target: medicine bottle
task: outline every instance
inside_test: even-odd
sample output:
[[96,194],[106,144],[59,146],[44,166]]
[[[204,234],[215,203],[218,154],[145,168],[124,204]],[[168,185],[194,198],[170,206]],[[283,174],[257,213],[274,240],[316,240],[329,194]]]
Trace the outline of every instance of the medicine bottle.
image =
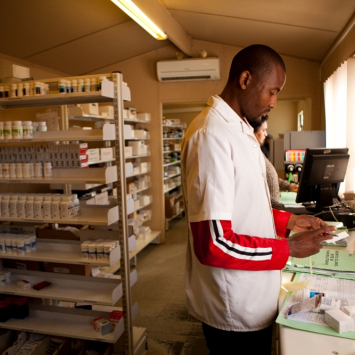
[[13,121],[12,126],[12,139],[23,139],[23,130],[22,121]]
[[12,254],[12,249],[11,238],[8,234],[5,238],[5,250],[6,254]]
[[31,242],[32,251],[37,249],[37,240],[35,235],[32,235],[30,236]]
[[78,84],[77,80],[73,79],[75,80],[72,80],[71,87],[71,92],[76,93],[78,92]]
[[14,163],[9,163],[9,178],[16,178],[16,164]]
[[11,244],[12,254],[17,254],[17,237],[14,235],[12,235],[10,239],[11,239]]
[[96,78],[91,78],[90,91],[97,91],[97,82]]
[[31,194],[27,195],[25,206],[26,210],[26,218],[29,219],[34,219],[34,194]]
[[83,79],[79,79],[78,82],[78,92],[85,92],[85,86],[84,81]]
[[0,253],[3,254],[5,253],[5,239],[4,235],[0,235]]
[[30,84],[28,83],[24,83],[23,88],[23,96],[30,96]]
[[0,140],[3,140],[4,138],[4,122],[0,122]]
[[23,178],[30,178],[32,177],[31,172],[31,164],[29,163],[22,163],[22,174]]
[[43,94],[49,95],[50,94],[49,85],[50,84],[45,84],[45,93]]
[[97,86],[98,90],[101,90],[102,88],[102,81],[106,79],[106,76],[100,76],[99,81]]
[[23,173],[22,169],[23,171],[22,163],[16,163],[16,178],[21,178],[23,177]]
[[10,198],[9,209],[10,207],[10,217],[13,218],[17,218],[18,216],[18,195],[11,195]]
[[34,122],[32,123],[33,129],[33,131],[34,133],[38,131],[38,122]]
[[61,93],[65,94],[66,92],[66,80],[61,79],[59,82],[59,93]]
[[5,86],[4,89],[4,97],[7,98],[9,97],[10,89],[10,87],[9,86]]
[[39,82],[35,82],[35,95],[41,95],[41,83]]
[[60,202],[61,215],[61,219],[66,219],[74,217],[74,205],[71,198],[71,195],[62,195],[61,204]]
[[33,128],[32,121],[23,121],[23,138],[26,139],[32,139],[33,137]]
[[0,98],[4,98],[4,86],[0,86]]
[[43,167],[41,162],[39,162],[34,164],[34,177],[43,177]]
[[7,139],[12,139],[12,121],[5,121],[4,126],[4,138]]
[[41,195],[37,195],[35,196],[34,197],[34,218],[37,219],[43,219],[43,196]]
[[66,80],[66,93],[71,93],[71,80]]
[[90,260],[96,260],[96,244],[97,243],[93,242],[92,243],[88,245],[89,259]]
[[40,84],[41,86],[41,95],[46,95],[46,84],[41,82]]
[[80,215],[80,204],[77,194],[72,194],[71,197],[72,203],[73,201],[74,209],[74,216],[76,216]]
[[34,163],[29,163],[30,178],[33,178],[34,176]]
[[25,219],[26,217],[26,200],[27,196],[25,195],[19,195],[18,197],[17,208],[18,218]]
[[3,175],[2,173],[4,179],[8,179],[10,178],[9,171],[9,164],[7,163],[3,163],[2,166],[2,171]]
[[52,163],[50,162],[45,162],[43,168],[43,173],[44,177],[52,177],[53,174],[52,169]]
[[52,219],[52,195],[44,195],[43,204],[43,215],[45,219]]
[[91,82],[89,78],[88,78],[86,79],[85,80],[85,92],[90,92],[90,88]]
[[104,258],[104,243],[100,243],[102,242],[96,244],[96,256],[97,260],[103,260]]
[[28,253],[32,251],[32,246],[31,237],[28,235],[26,235],[24,239],[25,247],[25,252]]
[[17,250],[17,254],[20,255],[24,255],[25,253],[25,243],[24,238],[20,238],[22,237],[18,238],[17,238],[16,242]]
[[[0,163],[0,178],[3,178],[3,165],[4,164]],[[1,216],[1,212],[0,214]]]
[[21,83],[20,82],[17,86],[17,95],[18,97],[22,97],[23,95],[23,84]]
[[17,84],[11,84],[11,97],[17,97]]
[[38,122],[38,131],[41,132],[47,131],[47,128],[45,120],[44,122]]
[[56,219],[61,219],[61,196],[59,195],[53,195],[52,198],[52,218],[58,220]]
[[10,218],[10,194],[3,194],[2,196],[1,203],[1,207],[2,217]]

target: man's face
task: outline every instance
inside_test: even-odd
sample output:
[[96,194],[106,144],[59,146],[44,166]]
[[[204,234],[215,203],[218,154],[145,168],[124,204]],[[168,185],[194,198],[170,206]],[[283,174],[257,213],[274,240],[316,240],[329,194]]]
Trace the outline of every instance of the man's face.
[[249,120],[252,121],[260,122],[262,116],[264,116],[268,114],[272,108],[276,107],[277,96],[285,84],[286,79],[286,75],[282,67],[275,64],[272,73],[264,75],[260,78],[251,77],[250,83],[247,86],[244,93],[242,102],[243,106],[241,107],[243,115]]

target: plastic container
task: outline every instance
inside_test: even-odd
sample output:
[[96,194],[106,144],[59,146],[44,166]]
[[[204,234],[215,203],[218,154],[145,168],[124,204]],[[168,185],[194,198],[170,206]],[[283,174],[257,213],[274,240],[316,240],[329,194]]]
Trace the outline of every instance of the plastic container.
[[40,131],[44,132],[42,131],[47,131],[47,129],[46,122],[38,122],[38,129],[39,133]]
[[10,237],[6,237],[5,240],[5,250],[6,254],[12,254],[12,246],[11,239]]
[[17,84],[11,84],[11,97],[17,97]]
[[33,131],[34,133],[38,131],[38,122],[34,122],[32,123],[33,129]]
[[23,95],[23,85],[24,84],[21,83],[17,84],[17,95],[18,97],[22,97]]
[[63,80],[63,79],[59,81],[59,93],[65,94],[66,92],[66,80]]
[[4,138],[4,122],[0,122],[0,140],[3,140]]
[[74,217],[74,204],[72,200],[71,195],[63,195],[61,201],[60,205],[61,213],[61,219],[66,219]]
[[97,82],[96,78],[91,78],[90,85],[90,91],[97,91]]
[[22,121],[13,121],[12,126],[12,139],[23,139],[23,128]]
[[29,163],[30,173],[30,178],[33,178],[34,176],[34,163]]
[[34,177],[43,177],[43,166],[41,162],[37,162],[39,163],[34,163]]
[[100,243],[96,244],[96,256],[97,260],[103,260],[104,258],[104,245],[103,243]]
[[97,86],[98,90],[101,90],[102,88],[102,81],[106,79],[106,76],[100,76],[99,81]]
[[77,194],[72,194],[71,197],[72,203],[73,201],[74,209],[74,216],[76,216],[80,215],[80,202],[78,198]]
[[85,79],[85,92],[90,92],[91,82],[89,78]]
[[33,137],[33,126],[32,121],[23,121],[23,139],[32,139]]
[[113,244],[112,242],[108,242],[104,244],[104,256],[103,254],[104,260],[108,261],[110,256],[110,253],[113,248]]
[[45,219],[52,219],[52,195],[45,195],[43,201],[43,215]]
[[28,83],[24,83],[23,88],[23,96],[30,96],[30,84]]
[[16,236],[13,236],[9,239],[11,239],[11,242],[12,254],[17,254],[17,240]]
[[18,197],[17,208],[18,218],[25,219],[26,217],[26,200],[27,196],[25,195],[19,195]]
[[25,253],[25,245],[24,238],[17,238],[16,242],[17,248],[17,254],[20,255],[24,255]]
[[1,235],[0,238],[0,253],[3,254],[6,252],[5,247],[5,239],[4,235]]
[[66,80],[66,93],[71,93],[71,80]]
[[41,95],[41,89],[42,87],[41,82],[35,82],[35,95]]
[[89,248],[88,250],[89,243],[87,242],[85,242],[81,244],[81,248],[82,256],[83,259],[89,259]]
[[4,98],[4,86],[0,86],[0,98]]
[[73,81],[72,79],[71,86],[71,92],[75,93],[78,92],[78,81],[74,79]]
[[12,317],[18,319],[22,319],[26,318],[29,314],[29,310],[28,299],[27,297],[11,297],[10,299],[11,307],[11,311]]
[[78,92],[85,92],[85,86],[84,81],[83,79],[79,79],[78,82]]
[[29,219],[34,219],[34,195],[31,194],[27,195],[25,206],[26,210],[26,218]]
[[43,195],[36,195],[34,198],[34,218],[37,219],[43,219],[44,216],[43,211],[43,199],[44,199]]
[[12,139],[12,121],[5,121],[4,126],[4,139]]
[[96,260],[96,243],[92,243],[88,245],[89,259],[90,260]]
[[2,217],[9,218],[10,216],[10,195],[4,194],[2,195],[1,204],[1,209]]
[[24,164],[20,163],[16,163],[16,178],[22,178],[23,176],[23,170],[22,172],[23,168],[22,165]]
[[2,175],[4,176],[1,176],[5,179],[9,179],[10,175],[9,174],[9,164],[7,163],[3,163],[2,166]]
[[0,300],[0,322],[4,323],[4,322],[8,321],[11,317],[11,312],[10,299],[7,297],[1,297]]
[[23,163],[22,166],[22,177],[25,178],[32,178],[31,169],[31,163]]
[[10,217],[13,218],[18,218],[18,195],[11,195],[10,198],[9,209],[10,207]]
[[30,236],[26,236],[24,239],[25,247],[25,251],[26,253],[30,253],[32,250],[32,245],[31,238]]
[[9,178],[16,178],[16,164],[14,163],[10,163],[8,164],[9,166]]
[[52,163],[50,162],[45,162],[43,165],[43,176],[46,177],[52,177],[53,173],[52,168]]
[[37,239],[35,235],[31,235],[30,237],[31,243],[31,249],[32,251],[37,249]]
[[61,196],[59,195],[56,195],[52,196],[52,219],[61,219]]

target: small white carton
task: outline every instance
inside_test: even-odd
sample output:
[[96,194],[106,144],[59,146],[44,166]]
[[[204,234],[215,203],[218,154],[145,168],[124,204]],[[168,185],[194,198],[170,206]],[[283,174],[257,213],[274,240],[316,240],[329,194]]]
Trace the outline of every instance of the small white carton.
[[354,331],[354,320],[343,312],[338,309],[331,309],[333,310],[329,310],[325,311],[325,322],[330,326],[336,331],[339,333]]

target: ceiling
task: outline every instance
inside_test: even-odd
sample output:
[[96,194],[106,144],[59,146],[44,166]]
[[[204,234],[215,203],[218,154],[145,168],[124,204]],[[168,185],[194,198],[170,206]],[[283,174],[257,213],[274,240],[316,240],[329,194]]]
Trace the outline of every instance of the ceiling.
[[[109,0],[63,0],[59,1],[37,0],[26,1],[22,0],[0,0],[0,48],[1,53],[73,75],[85,74],[144,53],[169,45],[170,41],[157,41],[142,29]],[[355,0],[248,0],[159,0],[190,37],[194,39],[243,47],[255,43],[262,43],[270,46],[282,54],[294,57],[320,62],[324,57],[337,37],[355,12]],[[143,0],[148,2],[157,0]]]

